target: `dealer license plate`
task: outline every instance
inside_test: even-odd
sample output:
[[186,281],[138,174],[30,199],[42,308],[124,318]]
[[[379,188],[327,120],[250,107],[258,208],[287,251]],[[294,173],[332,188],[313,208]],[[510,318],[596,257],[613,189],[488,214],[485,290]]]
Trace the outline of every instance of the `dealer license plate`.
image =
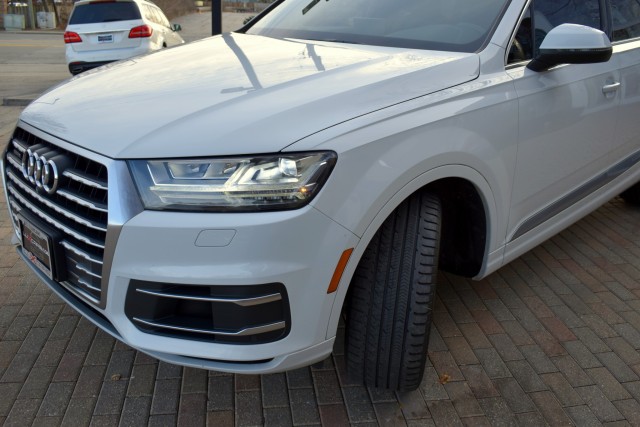
[[113,34],[106,34],[104,35],[98,35],[98,43],[113,43],[114,41],[114,39]]
[[44,232],[24,218],[20,218],[20,222],[22,238],[22,251],[33,264],[50,278],[53,280],[53,272],[52,239]]

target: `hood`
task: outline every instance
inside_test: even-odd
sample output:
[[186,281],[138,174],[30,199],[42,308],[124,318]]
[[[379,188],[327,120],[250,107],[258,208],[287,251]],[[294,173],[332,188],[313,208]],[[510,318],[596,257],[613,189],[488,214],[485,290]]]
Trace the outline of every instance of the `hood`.
[[22,121],[71,143],[112,158],[158,158],[232,155],[276,152],[309,135],[353,118],[475,79],[479,72],[479,60],[476,54],[425,51],[279,39],[240,34],[225,34],[152,54],[115,63],[80,75],[50,90],[27,107],[21,117]]

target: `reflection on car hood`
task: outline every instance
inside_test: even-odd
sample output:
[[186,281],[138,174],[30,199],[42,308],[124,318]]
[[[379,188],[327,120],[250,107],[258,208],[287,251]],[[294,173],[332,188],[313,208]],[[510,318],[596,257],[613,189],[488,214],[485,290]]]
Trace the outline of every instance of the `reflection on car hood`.
[[113,158],[138,158],[228,155],[278,151],[304,137],[358,116],[474,79],[479,74],[479,60],[476,54],[449,53],[290,40],[281,40],[242,34],[227,34],[206,39],[180,47],[120,62],[79,76],[51,90],[35,101],[22,114],[23,121],[65,140]]

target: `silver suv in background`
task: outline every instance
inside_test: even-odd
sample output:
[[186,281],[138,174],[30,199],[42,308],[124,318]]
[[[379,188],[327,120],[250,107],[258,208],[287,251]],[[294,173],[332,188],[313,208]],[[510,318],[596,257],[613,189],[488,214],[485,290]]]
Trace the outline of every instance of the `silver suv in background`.
[[112,62],[151,52],[159,49],[185,43],[178,33],[181,29],[179,25],[171,25],[161,9],[152,2],[145,0],[121,0],[115,1],[93,0],[82,0],[75,3],[64,36],[66,47],[65,56],[70,72],[76,74]]
[[407,390],[419,387],[425,365],[439,269],[480,280],[619,194],[629,202],[640,204],[640,8],[637,0],[402,0],[278,0],[241,30],[126,61],[77,77],[45,94],[24,110],[3,159],[3,177],[20,255],[49,287],[99,327],[135,348],[171,363],[239,373],[277,372],[313,363],[332,353],[340,320],[345,319],[347,369],[352,377],[370,386]]

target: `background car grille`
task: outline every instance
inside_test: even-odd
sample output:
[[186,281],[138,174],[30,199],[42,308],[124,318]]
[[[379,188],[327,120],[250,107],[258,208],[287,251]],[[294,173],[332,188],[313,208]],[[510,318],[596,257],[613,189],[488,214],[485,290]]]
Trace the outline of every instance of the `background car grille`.
[[[5,177],[10,210],[16,224],[20,213],[33,219],[58,233],[59,241],[54,243],[56,264],[62,284],[76,291],[94,304],[99,304],[102,296],[101,286],[103,258],[108,219],[107,200],[107,169],[104,165],[58,147],[18,127],[10,143],[5,160]],[[36,186],[23,176],[22,167],[23,153],[30,148],[42,154],[49,153],[46,157],[51,158],[53,154],[63,157],[68,166],[60,173],[58,190],[51,195]]]

